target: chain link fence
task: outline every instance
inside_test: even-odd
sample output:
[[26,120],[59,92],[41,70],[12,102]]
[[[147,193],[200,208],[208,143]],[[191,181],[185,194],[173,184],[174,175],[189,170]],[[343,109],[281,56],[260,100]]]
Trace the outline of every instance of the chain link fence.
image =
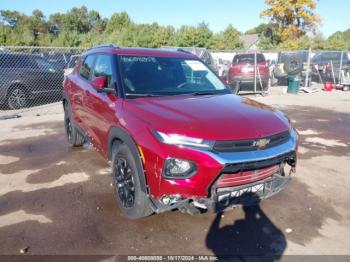
[[0,47],[0,118],[14,117],[23,112],[41,107],[46,107],[54,103],[58,103],[62,98],[62,92],[63,82],[65,75],[70,73],[80,55],[83,50],[78,48],[30,47],[25,47],[8,46],[4,47]]
[[[212,50],[208,51],[202,48],[187,48],[186,51],[195,50],[197,55],[205,62],[237,93],[241,94],[245,92],[253,93],[266,94],[268,90],[274,86],[287,86],[288,75],[300,78],[301,86],[306,88],[316,85],[322,85],[327,82],[346,87],[350,87],[350,54],[346,51],[317,51],[311,50],[285,51],[272,51],[236,50],[228,51]],[[62,97],[62,86],[65,76],[70,73],[80,55],[85,50],[78,48],[73,48],[18,46],[2,46],[0,50],[0,119],[16,116],[27,111],[33,112],[40,107],[41,112],[49,111],[52,105],[59,103]]]

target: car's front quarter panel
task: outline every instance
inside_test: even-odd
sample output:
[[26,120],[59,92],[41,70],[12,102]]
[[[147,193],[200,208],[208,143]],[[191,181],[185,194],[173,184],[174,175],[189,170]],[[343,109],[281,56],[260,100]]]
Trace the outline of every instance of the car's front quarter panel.
[[[143,162],[147,182],[151,196],[157,198],[164,194],[179,194],[187,197],[200,196],[207,196],[207,190],[206,186],[219,171],[223,167],[219,163],[207,155],[193,149],[172,145],[162,144],[155,136],[152,129],[146,120],[127,111],[128,110],[123,110],[123,114],[120,120],[121,125],[132,138],[138,147],[139,152]],[[176,180],[166,179],[162,177],[164,161],[170,157],[189,160],[195,163],[199,163],[197,172],[190,178],[182,180]]]

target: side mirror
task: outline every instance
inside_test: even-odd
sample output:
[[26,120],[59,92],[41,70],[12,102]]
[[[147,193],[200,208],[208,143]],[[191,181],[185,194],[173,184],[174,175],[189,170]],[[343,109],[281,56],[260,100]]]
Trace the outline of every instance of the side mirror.
[[102,90],[106,87],[107,81],[107,77],[105,76],[101,76],[94,78],[92,81],[92,85],[97,91],[101,91]]

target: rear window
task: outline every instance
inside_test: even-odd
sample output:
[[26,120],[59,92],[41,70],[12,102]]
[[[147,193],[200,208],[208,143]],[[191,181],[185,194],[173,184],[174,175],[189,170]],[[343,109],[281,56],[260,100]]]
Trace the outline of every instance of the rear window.
[[[239,55],[235,55],[233,59],[233,63],[254,63],[255,59],[255,55],[253,54],[237,54]],[[256,55],[257,63],[261,63],[266,62],[265,58],[263,54],[258,54]]]
[[[321,52],[323,53],[319,53],[314,56],[313,61],[323,63],[328,63],[332,61],[334,63],[340,63],[341,57],[341,52]],[[348,57],[346,53],[343,53],[343,62],[347,62],[348,61]]]
[[341,54],[342,53],[336,53],[330,52],[332,53],[322,53],[321,56],[321,60],[340,60]]

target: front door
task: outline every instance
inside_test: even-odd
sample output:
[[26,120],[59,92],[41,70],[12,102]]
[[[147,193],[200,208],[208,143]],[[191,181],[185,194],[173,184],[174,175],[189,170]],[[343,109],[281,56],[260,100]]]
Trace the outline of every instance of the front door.
[[[89,134],[93,144],[97,148],[101,150],[107,142],[109,128],[114,121],[116,107],[116,103],[121,102],[114,95],[110,95],[102,92],[98,92],[90,83],[90,88],[86,90],[87,93],[85,106],[86,108],[87,124],[89,127]],[[97,55],[91,77],[91,82],[97,77],[104,76],[107,78],[107,82],[106,87],[115,87],[115,79],[116,75],[113,69],[113,55],[107,54],[101,54]]]

